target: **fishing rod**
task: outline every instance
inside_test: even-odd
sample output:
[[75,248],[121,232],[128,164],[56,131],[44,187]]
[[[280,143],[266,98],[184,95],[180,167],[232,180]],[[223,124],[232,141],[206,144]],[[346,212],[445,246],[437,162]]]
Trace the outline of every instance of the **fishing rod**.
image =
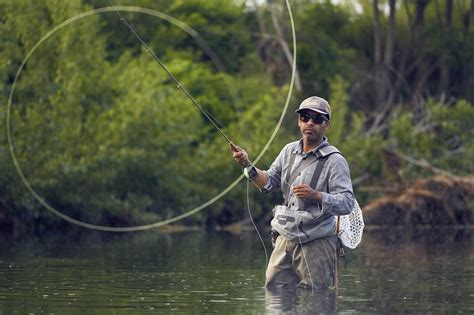
[[167,68],[164,64],[153,52],[135,30],[128,22],[120,13],[115,7],[112,3],[111,0],[107,0],[109,4],[120,18],[120,19],[134,35],[138,39],[141,44],[146,50],[159,64],[168,75],[176,84],[177,88],[181,89],[184,93],[191,101],[196,108],[201,111],[204,115],[212,124],[217,130],[225,139],[230,145],[232,150],[236,152],[240,151],[241,149],[233,143],[230,139],[222,130],[217,124],[218,121],[199,104],[188,91],[177,79]]
[[[120,19],[134,35],[138,39],[141,44],[148,52],[159,64],[168,75],[176,84],[177,88],[181,89],[184,93],[191,101],[196,108],[204,114],[204,115],[224,138],[228,142],[230,146],[232,151],[237,152],[241,151],[242,149],[233,143],[230,139],[221,129],[216,123],[217,120],[201,106],[192,96],[188,91],[178,80],[167,68],[164,64],[153,52],[135,30],[113,5],[111,0],[107,0],[110,6],[116,13],[120,18]],[[268,255],[266,247],[262,237],[252,217],[249,200],[249,182],[247,182],[247,205],[250,218],[259,238],[264,249],[265,253],[266,260],[265,265],[268,265]],[[250,159],[249,161],[248,156],[244,164],[251,164]],[[223,125],[219,123],[221,126]]]

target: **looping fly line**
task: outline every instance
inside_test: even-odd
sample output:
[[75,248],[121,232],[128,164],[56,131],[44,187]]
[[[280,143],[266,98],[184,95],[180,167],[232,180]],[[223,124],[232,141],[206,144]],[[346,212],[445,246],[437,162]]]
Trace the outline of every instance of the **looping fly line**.
[[[241,175],[226,188],[218,194],[204,203],[182,214],[172,218],[154,223],[145,225],[126,227],[116,227],[104,226],[92,224],[75,219],[65,214],[51,206],[36,192],[23,173],[14,151],[11,127],[11,107],[16,84],[28,60],[40,45],[62,28],[74,22],[89,16],[116,10],[140,13],[151,15],[168,21],[179,27],[195,38],[197,33],[184,23],[166,14],[157,11],[144,8],[128,6],[118,6],[114,8],[106,7],[92,10],[81,13],[68,19],[52,29],[41,38],[26,55],[16,73],[8,98],[6,116],[6,128],[9,150],[16,170],[25,186],[38,202],[49,211],[68,222],[85,228],[102,231],[113,232],[128,232],[141,231],[159,227],[176,222],[192,215],[200,211],[220,199],[238,184],[245,177]],[[291,76],[289,88],[284,107],[276,126],[267,142],[253,163],[257,163],[268,149],[275,137],[282,123],[290,101],[295,78],[296,64],[296,37],[294,23],[291,8],[288,0],[285,0],[290,20],[293,43],[293,59]],[[201,44],[202,40],[200,37],[198,41],[205,50],[207,48]],[[222,133],[230,143],[230,140]]]

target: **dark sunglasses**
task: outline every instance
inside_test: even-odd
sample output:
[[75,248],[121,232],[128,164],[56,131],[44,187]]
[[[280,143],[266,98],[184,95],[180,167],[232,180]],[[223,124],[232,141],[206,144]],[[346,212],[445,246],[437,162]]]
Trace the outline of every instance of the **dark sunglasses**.
[[300,121],[305,122],[303,123],[308,123],[310,119],[314,122],[312,123],[319,125],[328,120],[325,116],[321,115],[312,115],[300,114],[299,117]]

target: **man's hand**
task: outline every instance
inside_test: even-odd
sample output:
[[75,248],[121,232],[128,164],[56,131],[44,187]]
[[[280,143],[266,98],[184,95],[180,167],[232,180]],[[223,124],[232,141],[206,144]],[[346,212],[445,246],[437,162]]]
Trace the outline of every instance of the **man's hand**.
[[233,153],[233,157],[236,162],[242,166],[245,167],[251,164],[251,162],[249,161],[247,152],[241,148],[231,143],[230,146],[231,150]]
[[306,199],[316,203],[321,203],[322,199],[322,196],[320,192],[314,190],[310,187],[307,185],[303,184],[301,185],[293,186],[292,189],[293,192],[297,198]]

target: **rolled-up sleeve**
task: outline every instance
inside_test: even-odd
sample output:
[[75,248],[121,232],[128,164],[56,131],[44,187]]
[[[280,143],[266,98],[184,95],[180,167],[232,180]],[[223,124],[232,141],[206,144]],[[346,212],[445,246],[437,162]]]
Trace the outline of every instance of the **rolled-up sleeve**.
[[354,200],[355,200],[350,177],[350,172],[349,167],[344,157],[338,154],[333,154],[331,157],[331,162],[329,166],[329,170],[328,189],[329,193],[321,192],[322,196],[322,212],[326,212],[335,215],[347,215],[352,211],[354,204]]
[[281,151],[270,167],[266,172],[267,176],[267,181],[264,186],[260,191],[264,193],[268,193],[276,190],[280,188],[281,184],[281,178],[283,169],[283,165],[285,165],[286,161],[287,150],[289,150],[289,146],[287,144]]

